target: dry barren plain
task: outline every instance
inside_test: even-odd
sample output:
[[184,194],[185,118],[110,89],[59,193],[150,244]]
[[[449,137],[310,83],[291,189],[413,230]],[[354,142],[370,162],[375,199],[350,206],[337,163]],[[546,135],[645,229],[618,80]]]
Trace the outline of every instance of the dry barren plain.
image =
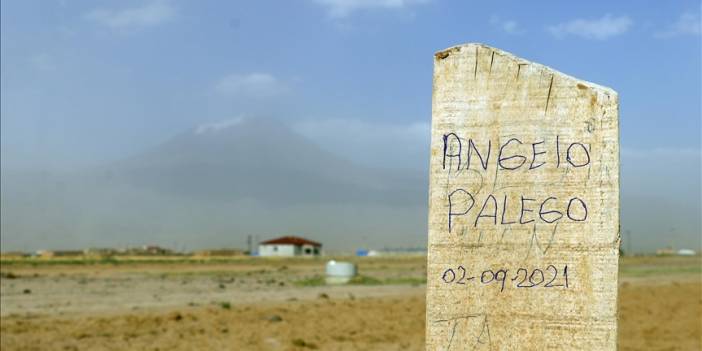
[[[326,259],[211,259],[196,260],[175,257],[148,261],[132,259],[84,261],[76,260],[52,261],[2,260],[0,283],[0,349],[5,350],[364,350],[422,350],[424,345],[425,283],[426,263],[423,257],[345,258],[358,263],[361,276],[348,286],[324,286],[322,275]],[[619,350],[700,350],[702,346],[702,258],[694,257],[623,257],[620,267],[619,311]]]

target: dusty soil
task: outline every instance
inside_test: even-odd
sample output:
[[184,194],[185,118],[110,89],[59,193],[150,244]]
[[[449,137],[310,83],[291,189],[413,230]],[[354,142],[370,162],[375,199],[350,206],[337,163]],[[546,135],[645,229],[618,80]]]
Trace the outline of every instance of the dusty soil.
[[[306,260],[245,261],[234,263],[198,263],[98,265],[2,265],[1,288],[0,346],[1,350],[191,350],[195,349],[306,350],[422,350],[424,345],[424,258],[359,259],[360,273],[369,278],[356,285],[328,287],[318,283],[324,261]],[[620,350],[700,350],[702,346],[702,282],[700,278],[700,258],[672,258],[638,258],[623,260],[620,278],[620,309],[619,340]]]

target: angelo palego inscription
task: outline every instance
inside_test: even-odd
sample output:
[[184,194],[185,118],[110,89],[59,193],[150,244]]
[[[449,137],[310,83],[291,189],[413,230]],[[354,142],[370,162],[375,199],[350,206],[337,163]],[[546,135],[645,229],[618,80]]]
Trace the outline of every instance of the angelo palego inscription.
[[616,349],[616,293],[619,234],[618,129],[618,101],[615,91],[579,80],[481,44],[465,44],[436,53],[435,59],[430,180],[429,243],[427,293],[427,350]]
[[[505,219],[508,209],[509,199],[507,193],[497,194],[501,201],[492,193],[488,193],[481,203],[480,210],[476,212],[473,226],[476,227],[481,219],[492,220],[494,225],[498,225],[498,216],[500,217],[499,224],[503,225],[518,224],[522,225],[535,222],[536,218],[530,218],[528,213],[535,212],[531,206],[536,202],[538,213],[537,219],[546,223],[555,223],[562,219],[565,214],[570,221],[585,221],[587,217],[587,205],[583,199],[573,196],[565,200],[566,204],[562,204],[557,197],[551,196],[538,200],[522,194],[518,195],[519,219]],[[492,143],[488,140],[487,147],[481,154],[473,139],[462,139],[454,132],[443,135],[443,143],[442,168],[457,174],[464,170],[471,170],[471,159],[478,159],[482,170],[487,171],[492,151]],[[496,158],[495,170],[514,171],[524,167],[531,172],[548,164],[546,157],[548,153],[543,149],[545,140],[529,143],[530,153],[520,152],[525,143],[518,138],[510,138],[500,146]],[[476,204],[476,197],[464,188],[456,188],[447,195],[448,211],[447,217],[449,234],[452,230],[452,219],[457,216],[465,216],[470,214]],[[572,167],[576,168],[588,166],[590,162],[589,147],[579,141],[567,144],[564,158],[567,163],[564,167]],[[561,168],[561,147],[558,134],[555,138],[554,149],[555,159],[551,163],[557,168]],[[467,142],[467,149],[464,156],[463,143]],[[549,207],[549,202],[555,203],[556,208]],[[458,202],[463,202],[463,206],[458,206]]]

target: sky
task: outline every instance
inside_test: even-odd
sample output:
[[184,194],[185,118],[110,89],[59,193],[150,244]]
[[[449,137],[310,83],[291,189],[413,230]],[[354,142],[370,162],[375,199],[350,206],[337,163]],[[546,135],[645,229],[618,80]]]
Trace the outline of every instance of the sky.
[[[217,1],[46,1],[2,1],[0,26],[0,140],[3,169],[69,169],[99,165],[140,152],[191,128],[224,126],[242,117],[268,116],[286,120],[295,130],[345,158],[373,167],[391,167],[426,172],[428,158],[433,52],[465,42],[482,42],[585,80],[613,88],[619,93],[623,201],[650,201],[649,210],[622,210],[625,230],[636,233],[656,224],[667,238],[646,234],[638,242],[642,251],[665,245],[700,247],[700,188],[701,76],[700,1],[675,1],[502,2],[499,6],[488,2],[425,0],[321,0],[229,2]],[[682,207],[668,219],[657,222],[645,211]],[[380,150],[390,150],[400,155],[390,163]]]

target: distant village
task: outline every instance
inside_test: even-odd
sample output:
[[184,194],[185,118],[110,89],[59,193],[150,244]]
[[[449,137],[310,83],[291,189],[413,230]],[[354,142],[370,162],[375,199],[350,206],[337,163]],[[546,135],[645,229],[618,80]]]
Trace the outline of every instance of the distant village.
[[[88,248],[80,250],[39,250],[32,252],[12,251],[2,252],[0,256],[4,259],[19,258],[76,258],[101,259],[115,257],[171,257],[175,256],[199,258],[221,257],[313,257],[325,255],[322,243],[297,236],[283,236],[258,243],[257,248],[253,248],[250,242],[248,249],[230,248],[205,249],[188,252],[179,251],[155,245],[146,245],[137,247],[119,248]],[[352,252],[331,252],[335,255],[375,256],[426,255],[426,248],[382,248],[378,249],[358,249]],[[670,247],[656,249],[655,254],[659,256],[693,256],[699,254],[693,249],[681,249],[677,250]]]
[[[312,257],[324,255],[322,243],[296,236],[284,236],[260,242],[255,250],[250,243],[248,249],[230,248],[205,249],[188,252],[183,252],[155,245],[145,245],[137,247],[119,248],[88,248],[80,250],[39,250],[32,252],[12,251],[2,252],[1,256],[6,259],[17,258],[90,258],[131,257],[162,257],[177,256],[201,258],[214,257],[244,257],[249,256],[272,257]],[[359,256],[415,255],[426,255],[426,248],[384,248],[376,250],[360,249],[348,254]]]

